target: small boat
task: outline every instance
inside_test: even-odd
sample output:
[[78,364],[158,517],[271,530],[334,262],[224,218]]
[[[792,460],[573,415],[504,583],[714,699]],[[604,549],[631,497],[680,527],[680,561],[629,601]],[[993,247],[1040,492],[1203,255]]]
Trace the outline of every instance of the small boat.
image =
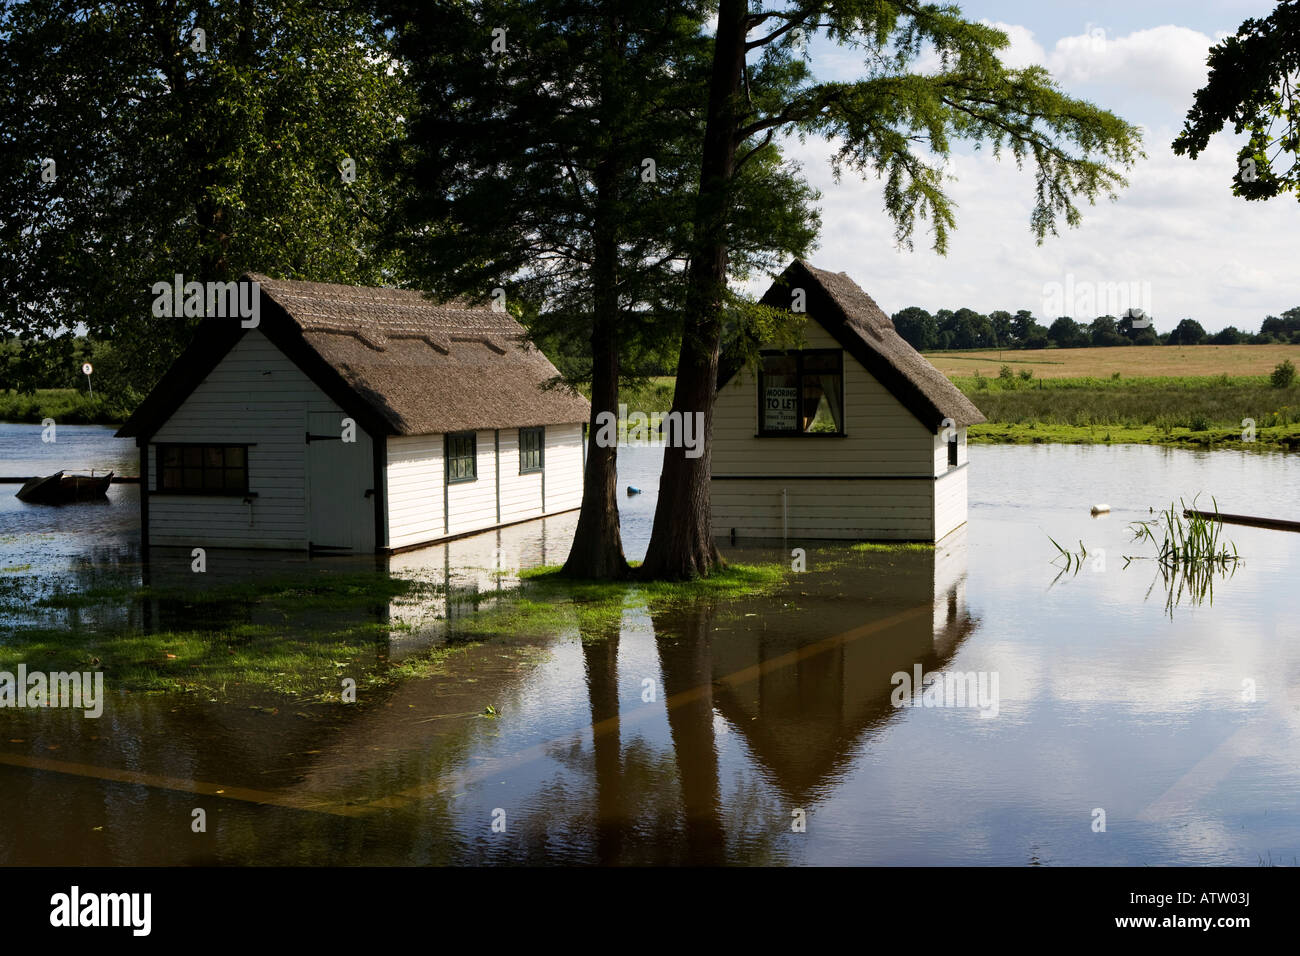
[[103,476],[66,475],[61,470],[49,476],[33,478],[24,483],[16,495],[22,502],[43,504],[56,504],[105,499],[113,476],[112,471]]

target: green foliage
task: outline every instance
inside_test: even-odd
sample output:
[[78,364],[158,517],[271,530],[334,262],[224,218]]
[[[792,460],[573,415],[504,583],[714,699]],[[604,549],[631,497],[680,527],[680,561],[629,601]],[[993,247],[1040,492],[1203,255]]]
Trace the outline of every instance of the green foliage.
[[[1183,500],[1161,511],[1157,519],[1136,522],[1130,525],[1134,540],[1148,542],[1156,546],[1155,562],[1163,579],[1166,593],[1166,608],[1170,615],[1185,596],[1193,606],[1213,599],[1213,584],[1216,577],[1226,577],[1235,571],[1241,561],[1234,543],[1222,541],[1222,521],[1216,520],[1219,513],[1215,500],[1211,518],[1197,512],[1197,501],[1195,497],[1190,507]],[[1126,567],[1136,558],[1126,557]]]
[[54,389],[50,390],[37,390],[31,394],[0,392],[0,422],[40,423],[45,418],[54,418],[59,424],[114,424],[126,421],[134,407],[134,403],[127,403],[111,393],[106,395],[97,390],[93,400],[86,392],[72,389]]
[[1249,142],[1238,152],[1238,166],[1233,177],[1233,194],[1249,200],[1267,199],[1283,193],[1300,191],[1300,166],[1297,162],[1297,150],[1300,145],[1300,104],[1296,97],[1296,74],[1300,59],[1300,1],[1281,0],[1266,19],[1246,19],[1235,35],[1224,38],[1211,49],[1207,60],[1209,71],[1205,85],[1196,92],[1193,106],[1188,110],[1183,129],[1172,145],[1175,153],[1196,159],[1208,145],[1209,139],[1231,121],[1235,134],[1247,133]]
[[[123,389],[145,392],[189,338],[194,320],[153,318],[151,285],[180,273],[189,281],[228,281],[247,271],[314,280],[377,282],[392,265],[373,253],[390,187],[375,171],[385,144],[400,133],[407,104],[398,75],[389,69],[386,37],[352,4],[332,9],[302,0],[219,0],[199,6],[97,2],[78,5],[76,17],[59,0],[17,0],[0,8],[0,334],[19,335],[33,354],[82,330],[121,351]],[[63,365],[45,358],[22,369],[8,384],[27,389],[59,383]],[[346,157],[356,161],[355,182],[345,182],[340,166]],[[54,181],[42,180],[43,160],[54,159]],[[205,50],[195,50],[194,29],[205,30]]]
[[1048,330],[1048,337],[1052,344],[1059,348],[1087,347],[1090,343],[1084,330],[1079,324],[1069,317],[1062,316],[1053,321]]
[[1277,364],[1270,375],[1270,384],[1275,388],[1282,389],[1289,388],[1295,380],[1296,370],[1294,363],[1289,359]]
[[1102,440],[1109,429],[1117,442],[1195,442],[1205,444],[1240,444],[1244,419],[1256,421],[1258,447],[1300,444],[1300,385],[1292,384],[1280,390],[1272,388],[1264,376],[1227,379],[1217,376],[1201,378],[1113,378],[1039,379],[1035,389],[1007,387],[1003,380],[974,377],[953,380],[974,401],[990,422],[972,428],[971,441],[1044,441],[1085,442]]
[[[692,0],[653,5],[625,0],[602,4],[589,0],[499,0],[464,6],[390,0],[378,5],[398,33],[397,47],[419,103],[395,167],[406,196],[390,236],[421,286],[443,293],[482,301],[495,286],[506,289],[539,345],[562,358],[561,371],[573,385],[592,380],[592,338],[599,318],[629,381],[660,373],[675,365],[683,305],[682,269],[687,257],[699,170],[699,121],[705,105],[709,44],[702,31],[708,10]],[[755,150],[733,184],[735,209],[729,233],[737,276],[770,271],[807,249],[818,225],[814,193],[772,144]],[[493,28],[506,29],[507,53],[496,55],[489,50]]]
[[921,307],[912,306],[901,310],[892,316],[894,326],[899,335],[917,350],[922,351],[939,347],[939,328],[937,319]]
[[1193,319],[1185,318],[1179,322],[1175,329],[1170,332],[1167,343],[1171,345],[1196,345],[1203,344],[1207,337],[1203,327]]

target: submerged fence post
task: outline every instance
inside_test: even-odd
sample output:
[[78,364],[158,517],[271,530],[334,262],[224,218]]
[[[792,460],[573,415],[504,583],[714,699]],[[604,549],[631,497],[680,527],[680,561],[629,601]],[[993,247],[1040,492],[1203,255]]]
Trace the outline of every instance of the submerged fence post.
[[783,529],[783,547],[787,543],[788,535],[788,489],[783,487],[782,492]]

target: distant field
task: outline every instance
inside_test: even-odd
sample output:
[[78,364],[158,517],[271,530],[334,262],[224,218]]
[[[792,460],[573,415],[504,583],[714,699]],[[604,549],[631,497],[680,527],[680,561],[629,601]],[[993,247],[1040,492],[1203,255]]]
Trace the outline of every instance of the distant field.
[[1289,358],[1300,368],[1300,345],[1246,345],[1224,346],[1163,346],[1066,349],[953,351],[924,353],[926,358],[949,377],[960,378],[980,374],[987,377],[997,377],[1001,365],[1006,364],[1016,371],[1031,369],[1035,378],[1108,378],[1118,371],[1122,377],[1251,376],[1266,375],[1279,363]]

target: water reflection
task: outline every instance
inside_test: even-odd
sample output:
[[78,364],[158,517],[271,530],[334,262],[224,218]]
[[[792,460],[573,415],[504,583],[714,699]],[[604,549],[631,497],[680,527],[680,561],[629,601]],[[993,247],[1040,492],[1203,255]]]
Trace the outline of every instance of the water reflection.
[[[59,712],[5,714],[7,744],[0,753],[0,820],[33,820],[41,802],[72,838],[74,821],[100,819],[111,801],[116,829],[135,833],[134,843],[114,843],[113,862],[249,861],[253,845],[258,862],[385,862],[548,861],[717,863],[781,858],[792,807],[809,808],[833,789],[853,753],[898,713],[889,705],[890,676],[919,662],[929,669],[944,666],[975,626],[965,606],[964,541],[936,551],[854,556],[811,551],[813,569],[776,597],[628,609],[621,623],[585,633],[518,635],[464,647],[436,676],[376,689],[360,706],[236,706],[164,696],[134,696],[117,703],[99,724]],[[66,862],[105,862],[99,851],[51,838],[12,839],[8,822],[0,860],[7,863],[49,861],[55,848]],[[166,839],[158,822],[198,800],[223,820],[206,841]],[[503,599],[494,580],[478,577],[450,601]],[[186,615],[186,608],[150,601],[156,626]],[[327,860],[303,842],[322,839],[349,857]],[[157,578],[179,574],[166,559],[151,572]],[[506,833],[492,832],[493,813],[505,812]],[[376,607],[370,613],[387,620],[393,609]]]
[[[1134,551],[1125,524],[1182,495],[1205,489],[1226,509],[1295,518],[1298,458],[1142,448],[982,448],[972,474],[970,531],[932,554],[809,549],[810,571],[776,594],[685,607],[629,605],[618,626],[584,632],[576,614],[537,634],[506,632],[464,644],[476,614],[508,601],[518,568],[561,561],[572,529],[561,518],[354,566],[347,559],[209,551],[207,575],[193,575],[188,551],[150,553],[151,604],[125,600],[63,609],[19,609],[77,632],[239,623],[278,626],[265,607],[161,603],[166,588],[213,588],[288,574],[420,577],[433,587],[417,601],[382,597],[346,613],[369,632],[400,625],[359,654],[378,667],[456,646],[433,676],[365,688],[356,707],[246,691],[230,695],[124,693],[110,681],[111,703],[99,723],[65,712],[0,711],[0,862],[547,863],[678,863],[683,862],[1200,864],[1292,860],[1300,848],[1297,694],[1300,651],[1290,600],[1300,536],[1249,528],[1231,531],[1246,563],[1236,576],[1215,582],[1214,604],[1185,605],[1169,620],[1158,583],[1121,559]],[[113,486],[114,508],[26,510],[0,503],[0,584],[22,579],[25,596],[142,581],[133,486]],[[967,710],[893,710],[890,676],[913,668],[1000,673],[1002,706],[996,721]],[[1109,557],[1051,586],[1049,536]],[[290,609],[297,637],[347,621],[306,607]],[[726,551],[733,560],[781,560],[789,553]],[[1094,834],[1090,809],[1107,807],[1111,832]],[[1092,519],[1086,505],[1100,499],[1114,504],[1112,518]],[[190,833],[194,807],[209,810],[208,833]],[[808,832],[791,832],[793,810],[807,811]],[[627,520],[629,557],[645,547]],[[0,623],[0,643],[10,639],[13,608]],[[649,515],[648,495],[628,500]]]

